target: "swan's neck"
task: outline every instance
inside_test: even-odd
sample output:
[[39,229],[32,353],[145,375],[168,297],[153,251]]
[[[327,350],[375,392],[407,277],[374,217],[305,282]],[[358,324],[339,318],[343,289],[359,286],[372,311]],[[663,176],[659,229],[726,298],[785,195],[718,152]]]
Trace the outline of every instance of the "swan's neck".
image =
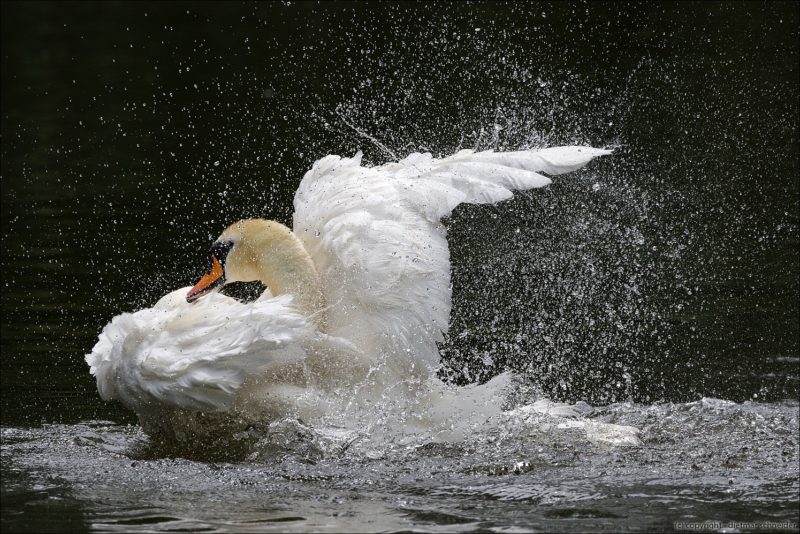
[[306,316],[311,318],[319,328],[323,328],[325,323],[324,312],[325,302],[318,273],[310,256],[301,242],[288,227],[274,221],[252,220],[246,222],[254,226],[249,232],[249,237],[240,253],[238,263],[242,266],[235,278],[244,281],[258,279],[268,287],[274,296],[289,294],[293,296],[292,305]]

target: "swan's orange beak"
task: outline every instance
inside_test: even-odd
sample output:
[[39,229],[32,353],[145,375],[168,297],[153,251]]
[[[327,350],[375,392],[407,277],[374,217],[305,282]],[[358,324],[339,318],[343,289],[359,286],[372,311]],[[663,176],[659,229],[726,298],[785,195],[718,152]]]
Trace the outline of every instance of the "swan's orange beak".
[[224,271],[218,259],[212,256],[212,267],[189,292],[186,297],[187,302],[191,303],[220,286],[224,281]]

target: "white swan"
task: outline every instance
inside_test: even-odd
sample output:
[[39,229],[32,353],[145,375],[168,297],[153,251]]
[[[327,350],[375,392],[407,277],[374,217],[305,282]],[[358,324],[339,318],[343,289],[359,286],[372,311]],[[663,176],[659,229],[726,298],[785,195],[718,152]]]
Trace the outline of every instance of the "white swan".
[[[273,221],[247,220],[232,224],[211,247],[210,269],[192,289],[184,288],[164,296],[153,308],[120,315],[105,327],[87,360],[103,400],[117,399],[137,413],[147,433],[184,441],[235,432],[252,424],[289,416],[307,420],[324,419],[346,425],[358,413],[395,408],[408,415],[429,397],[451,394],[434,378],[439,361],[437,346],[448,327],[451,303],[450,268],[445,228],[439,222],[461,203],[493,203],[512,197],[512,191],[546,186],[552,181],[538,172],[556,175],[577,169],[610,150],[572,146],[504,153],[464,150],[442,160],[418,152],[396,163],[362,168],[360,153],[349,159],[331,155],[317,161],[301,182],[295,196],[293,230]],[[256,302],[242,303],[214,291],[224,283],[260,279],[269,289]],[[500,410],[475,390],[462,389],[461,404],[465,410]],[[417,410],[417,419],[437,416],[437,409]],[[450,408],[437,417],[453,417],[457,412]]]

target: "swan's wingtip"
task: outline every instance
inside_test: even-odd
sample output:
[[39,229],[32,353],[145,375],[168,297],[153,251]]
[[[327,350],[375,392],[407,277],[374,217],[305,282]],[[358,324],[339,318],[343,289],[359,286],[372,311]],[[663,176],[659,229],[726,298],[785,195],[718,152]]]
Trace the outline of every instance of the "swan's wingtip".
[[612,148],[600,148],[588,147],[591,151],[593,156],[596,157],[608,155],[612,154],[614,152],[615,148],[611,147]]

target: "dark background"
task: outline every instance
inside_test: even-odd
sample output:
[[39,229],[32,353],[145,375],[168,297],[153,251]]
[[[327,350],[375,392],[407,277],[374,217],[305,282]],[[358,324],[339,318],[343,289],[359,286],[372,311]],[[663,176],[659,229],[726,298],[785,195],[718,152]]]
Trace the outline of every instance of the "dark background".
[[[443,378],[460,383],[483,380],[510,368],[551,398],[605,403],[631,399],[640,402],[675,401],[711,396],[736,400],[774,400],[798,396],[798,3],[565,3],[52,3],[4,2],[2,8],[2,415],[4,425],[105,417],[124,422],[130,415],[119,407],[101,403],[83,357],[112,316],[153,304],[164,293],[193,282],[204,266],[209,243],[233,220],[256,215],[291,224],[292,196],[304,172],[321,156],[365,151],[365,161],[374,165],[421,150],[443,156],[462,148],[506,150],[574,143],[616,147],[616,153],[545,189],[522,194],[498,206],[460,206],[449,220],[455,292],[451,332],[443,348]],[[254,294],[250,285],[230,290],[241,297]],[[389,151],[368,140],[357,129],[377,138]]]

